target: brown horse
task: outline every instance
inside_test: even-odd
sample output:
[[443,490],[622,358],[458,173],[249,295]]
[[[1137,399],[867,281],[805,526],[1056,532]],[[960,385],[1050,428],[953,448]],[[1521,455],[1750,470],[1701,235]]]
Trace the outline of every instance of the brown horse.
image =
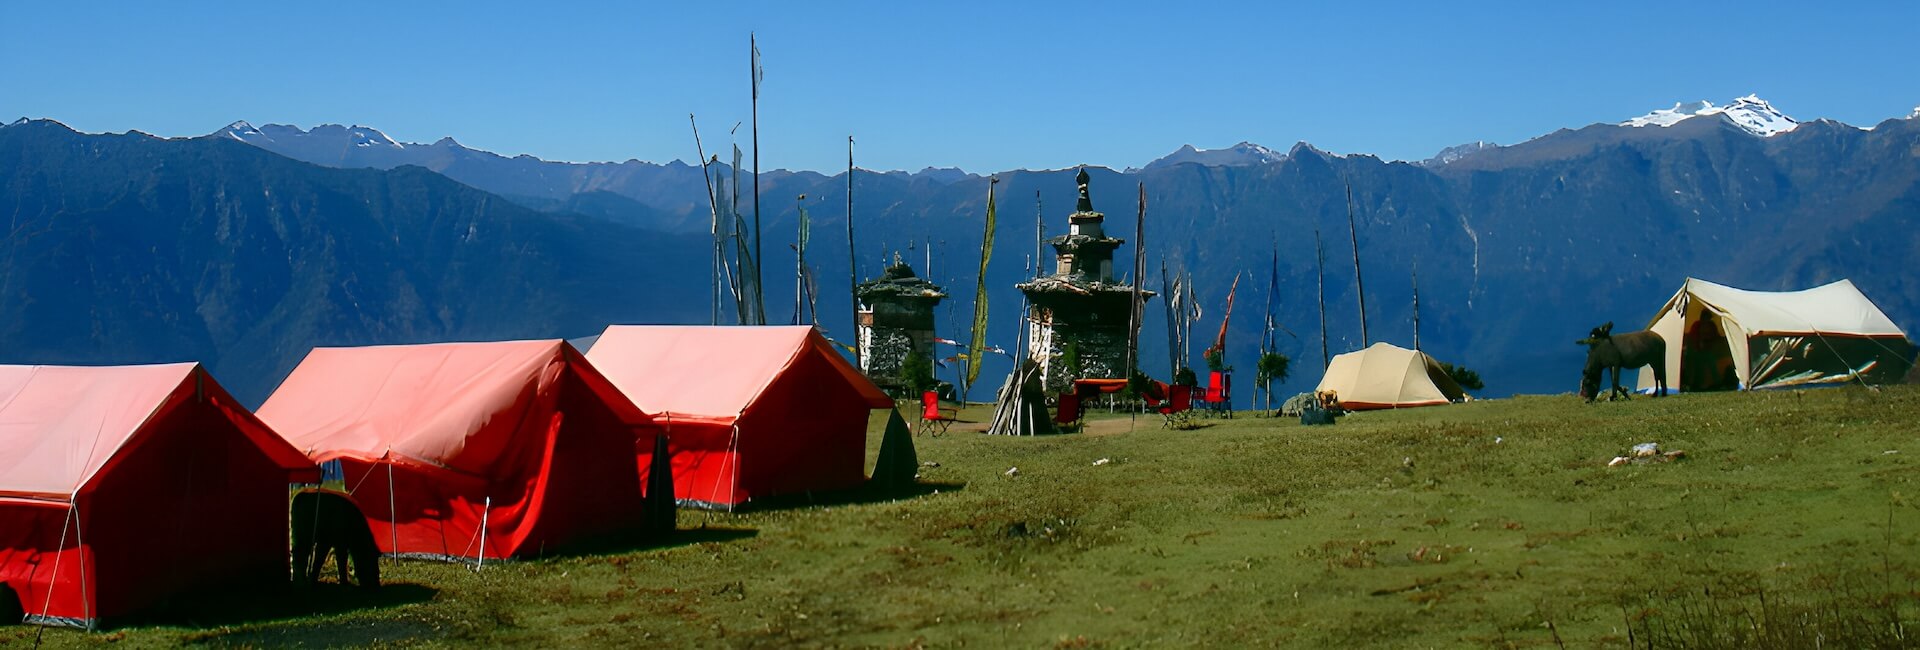
[[349,559],[353,567],[353,574],[360,587],[370,589],[379,587],[379,550],[364,516],[348,495],[330,490],[303,490],[294,495],[291,510],[294,579],[296,583],[307,584],[317,582],[329,554],[336,557],[339,584],[347,584]]
[[1609,396],[1610,400],[1617,396],[1630,399],[1630,392],[1620,385],[1620,373],[1623,368],[1637,368],[1643,366],[1651,366],[1655,379],[1655,397],[1662,396],[1667,392],[1665,340],[1649,330],[1617,335],[1610,334],[1614,323],[1609,322],[1592,330],[1589,337],[1576,342],[1589,346],[1589,352],[1583,371],[1579,394],[1590,404],[1596,399],[1601,375],[1604,370],[1612,368],[1612,387]]

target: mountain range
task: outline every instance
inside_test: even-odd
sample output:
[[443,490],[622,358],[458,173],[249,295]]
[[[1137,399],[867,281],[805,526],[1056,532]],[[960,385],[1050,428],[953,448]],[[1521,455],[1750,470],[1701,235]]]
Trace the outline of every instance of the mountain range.
[[[1491,395],[1570,390],[1583,351],[1571,343],[1601,321],[1640,324],[1690,275],[1755,290],[1795,289],[1849,276],[1903,328],[1920,321],[1920,290],[1903,261],[1920,252],[1920,120],[1911,116],[1861,128],[1826,120],[1794,121],[1752,96],[1721,106],[1679,105],[1630,120],[1561,130],[1505,147],[1479,143],[1415,163],[1328,153],[1301,142],[1282,155],[1246,142],[1221,153],[1187,148],[1135,170],[1090,169],[1095,206],[1109,214],[1109,233],[1131,233],[1136,185],[1145,186],[1149,288],[1160,289],[1159,266],[1192,272],[1206,311],[1196,330],[1213,332],[1234,277],[1240,277],[1228,361],[1250,369],[1269,297],[1281,329],[1276,346],[1297,360],[1285,394],[1311,387],[1320,374],[1315,232],[1325,257],[1329,348],[1336,353],[1361,347],[1345,196],[1351,187],[1371,339],[1413,345],[1413,273],[1418,272],[1420,346],[1437,357],[1479,370]],[[584,335],[609,322],[710,322],[710,218],[700,167],[681,163],[559,163],[471,150],[447,139],[428,145],[402,144],[366,127],[231,127],[197,139],[81,134],[44,120],[0,127],[0,210],[11,223],[0,278],[0,357],[9,362],[114,362],[201,358],[244,398],[258,402],[311,345]],[[988,177],[955,170],[859,172],[853,177],[860,277],[871,277],[897,252],[954,295],[940,308],[940,335],[965,339],[988,190]],[[846,176],[779,171],[761,177],[769,312],[784,323],[792,310],[795,236],[800,208],[810,211],[823,328],[843,339],[850,306],[837,283],[847,276]],[[1011,287],[1051,257],[1033,238],[1063,232],[1074,190],[1071,169],[999,172],[997,246],[989,268],[989,342],[1013,348],[1021,296]],[[1156,300],[1144,325],[1142,359],[1152,375],[1168,372],[1164,319]],[[994,356],[984,377],[1003,375],[1006,361]]]

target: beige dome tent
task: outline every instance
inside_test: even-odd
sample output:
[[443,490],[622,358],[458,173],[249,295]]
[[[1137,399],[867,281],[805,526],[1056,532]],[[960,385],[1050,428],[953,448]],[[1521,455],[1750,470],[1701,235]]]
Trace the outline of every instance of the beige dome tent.
[[1381,342],[1359,351],[1334,356],[1316,391],[1334,390],[1341,406],[1349,410],[1368,410],[1440,405],[1465,398],[1464,392],[1430,355]]
[[[1913,347],[1901,330],[1847,279],[1807,290],[1787,292],[1747,291],[1692,278],[1658,311],[1648,328],[1666,339],[1669,388],[1685,391],[1748,389],[1844,383],[1857,380],[1868,383],[1898,383],[1911,367]],[[1653,390],[1651,373],[1642,371],[1637,385],[1643,392]]]

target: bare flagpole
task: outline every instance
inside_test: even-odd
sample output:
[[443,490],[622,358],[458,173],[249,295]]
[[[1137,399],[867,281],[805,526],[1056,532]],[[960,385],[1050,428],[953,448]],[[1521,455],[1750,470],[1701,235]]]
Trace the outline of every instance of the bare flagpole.
[[718,325],[720,305],[720,278],[723,261],[719,236],[720,220],[717,208],[717,197],[714,190],[710,164],[704,152],[693,113],[689,113],[689,118],[696,144],[696,150],[702,163],[703,178],[705,182],[710,206],[711,222],[711,235],[714,241],[714,253],[711,271],[712,289],[712,308],[711,325]]
[[1357,243],[1357,230],[1355,223],[1351,186],[1343,175],[1342,179],[1346,189],[1347,208],[1350,230],[1350,239],[1353,250],[1356,281],[1356,290],[1362,335],[1362,347],[1370,346],[1364,295],[1364,286],[1362,280],[1360,258]]
[[758,146],[757,107],[760,85],[763,74],[759,61],[760,54],[757,48],[757,37],[750,32],[751,111],[752,115],[753,181],[754,235],[753,247],[755,279],[756,325],[766,325],[763,276],[764,258],[762,254],[759,175],[760,152]]
[[1314,232],[1316,245],[1318,300],[1320,317],[1320,326],[1323,360],[1323,370],[1330,366],[1330,358],[1328,349],[1324,283],[1324,263],[1325,257],[1320,232],[1316,227]]
[[862,354],[860,347],[858,324],[859,309],[857,264],[854,231],[853,197],[855,168],[853,155],[854,137],[849,134],[848,139],[847,206],[846,216],[849,259],[849,279],[852,320],[850,326],[855,366],[864,369]]
[[1413,338],[1414,348],[1417,352],[1421,350],[1420,337],[1420,329],[1417,268],[1417,259],[1412,265],[1413,328]]
[[[1141,290],[1144,284],[1144,219],[1147,197],[1144,187],[1144,182],[1139,182],[1135,240],[1134,266],[1131,279],[1132,283],[1129,318],[1129,334],[1123,378],[1130,384],[1136,370],[1138,341],[1143,307]],[[1130,430],[1136,417],[1137,412],[1130,408]]]

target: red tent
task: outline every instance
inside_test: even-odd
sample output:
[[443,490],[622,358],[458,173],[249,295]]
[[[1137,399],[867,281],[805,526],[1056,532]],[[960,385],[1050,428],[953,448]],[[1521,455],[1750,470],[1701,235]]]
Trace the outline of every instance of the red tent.
[[677,495],[682,502],[711,507],[729,507],[757,497],[858,487],[865,478],[866,427],[869,410],[894,406],[890,398],[841,356],[810,326],[736,327],[614,325],[603,331],[587,355],[635,403],[670,426]]
[[0,366],[0,583],[15,591],[31,622],[90,627],[195,588],[244,581],[286,580],[288,570],[288,482],[318,480],[318,469],[242,407],[196,363],[175,364],[107,367]]
[[316,462],[340,460],[346,487],[363,509],[383,553],[432,558],[492,558],[531,555],[590,537],[637,530],[642,523],[642,490],[657,428],[570,345],[556,340],[313,349],[259,410],[260,417]]

